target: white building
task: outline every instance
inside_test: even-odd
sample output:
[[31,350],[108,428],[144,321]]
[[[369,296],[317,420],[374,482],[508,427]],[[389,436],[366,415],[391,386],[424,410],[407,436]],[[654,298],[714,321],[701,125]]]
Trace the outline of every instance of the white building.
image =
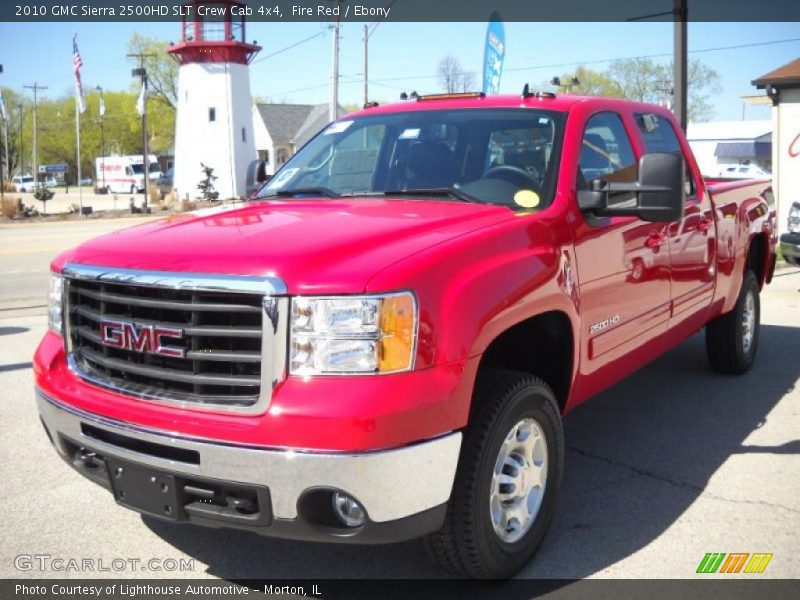
[[[266,161],[266,174],[272,175],[298,150],[329,123],[329,104],[310,105],[306,104],[259,103],[253,105],[252,116],[254,127],[254,140],[259,159]],[[339,116],[345,115],[345,111],[340,105]]]
[[727,166],[754,164],[767,171],[771,171],[772,155],[772,121],[765,121],[746,121],[690,123],[687,128],[687,138],[702,174],[709,177],[719,177]]
[[180,63],[177,105],[175,145],[174,189],[180,199],[199,197],[198,183],[204,178],[203,164],[214,169],[214,187],[221,199],[245,196],[248,166],[257,158],[254,141],[249,72],[249,63],[261,48],[245,41],[245,17],[232,16],[232,12],[241,13],[244,5],[237,0],[219,0],[214,4],[227,6],[223,19],[204,21],[199,10],[202,0],[192,0],[194,10],[190,21],[184,16],[181,41],[167,49]]
[[778,221],[778,228],[781,233],[786,231],[789,212],[793,202],[800,201],[800,57],[760,77],[752,82],[758,89],[764,89],[773,102],[771,126],[774,133],[774,142],[772,150],[773,180],[773,189],[777,203]]

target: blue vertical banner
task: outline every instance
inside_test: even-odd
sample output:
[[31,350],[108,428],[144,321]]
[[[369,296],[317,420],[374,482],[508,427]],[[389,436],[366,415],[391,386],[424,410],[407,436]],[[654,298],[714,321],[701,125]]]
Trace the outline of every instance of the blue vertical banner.
[[499,93],[501,75],[505,54],[505,40],[504,27],[498,12],[495,11],[491,14],[487,30],[484,59],[483,82],[483,91],[486,95]]

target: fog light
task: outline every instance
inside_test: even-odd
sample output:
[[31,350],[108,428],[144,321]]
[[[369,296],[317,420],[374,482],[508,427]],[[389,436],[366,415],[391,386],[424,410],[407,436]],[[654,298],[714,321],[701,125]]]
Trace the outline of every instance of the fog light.
[[337,517],[345,526],[353,528],[362,526],[365,521],[365,513],[361,505],[351,497],[344,493],[336,492],[332,495],[332,503],[334,511]]

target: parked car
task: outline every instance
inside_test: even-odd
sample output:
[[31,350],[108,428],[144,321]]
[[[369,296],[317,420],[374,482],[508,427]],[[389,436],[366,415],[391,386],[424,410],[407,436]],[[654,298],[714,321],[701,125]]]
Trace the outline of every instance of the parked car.
[[787,226],[787,232],[781,235],[780,240],[780,250],[782,255],[787,262],[795,266],[800,266],[800,202],[794,202],[790,210]]
[[49,188],[57,187],[58,183],[55,177],[51,176],[47,177],[44,181],[44,185]]
[[[727,374],[745,374],[755,362],[759,339],[760,291],[771,280],[775,264],[774,234],[766,200],[772,185],[762,179],[710,185],[703,179],[679,124],[667,108],[624,100],[527,92],[521,96],[439,95],[360,111],[332,123],[288,161],[253,201],[156,221],[86,242],[52,262],[48,331],[33,357],[37,404],[48,438],[70,467],[109,490],[120,505],[178,523],[228,526],[276,537],[355,544],[390,543],[424,536],[432,556],[446,569],[464,577],[510,577],[537,552],[558,505],[565,450],[562,416],[703,328],[710,367]],[[659,270],[633,277],[634,255]],[[653,260],[648,253],[669,255],[673,261]]]
[[749,164],[747,165],[732,165],[722,169],[719,173],[719,177],[733,179],[746,179],[771,178],[771,173],[768,172],[756,165]]
[[157,181],[157,186],[159,191],[160,197],[163,201],[167,194],[171,193],[173,189],[173,175],[174,171],[173,167],[169,167],[165,172],[161,174]]
[[94,183],[91,177],[82,177],[80,181],[80,185],[83,186],[90,186]]
[[15,187],[15,191],[20,193],[27,192],[33,192],[35,187],[35,181],[33,176],[29,175],[19,176],[13,177],[12,182]]

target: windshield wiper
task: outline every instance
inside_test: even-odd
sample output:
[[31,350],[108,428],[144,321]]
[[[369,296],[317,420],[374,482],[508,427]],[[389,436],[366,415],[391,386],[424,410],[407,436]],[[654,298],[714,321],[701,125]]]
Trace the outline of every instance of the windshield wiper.
[[338,198],[341,196],[336,192],[328,187],[317,187],[295,188],[291,189],[270,191],[270,193],[259,197],[261,198],[276,197],[289,197],[297,195],[313,195],[324,196],[330,198]]
[[466,202],[480,202],[479,199],[455,188],[449,187],[438,187],[436,188],[417,188],[409,189],[387,190],[382,193],[386,196],[393,195],[448,196]]

